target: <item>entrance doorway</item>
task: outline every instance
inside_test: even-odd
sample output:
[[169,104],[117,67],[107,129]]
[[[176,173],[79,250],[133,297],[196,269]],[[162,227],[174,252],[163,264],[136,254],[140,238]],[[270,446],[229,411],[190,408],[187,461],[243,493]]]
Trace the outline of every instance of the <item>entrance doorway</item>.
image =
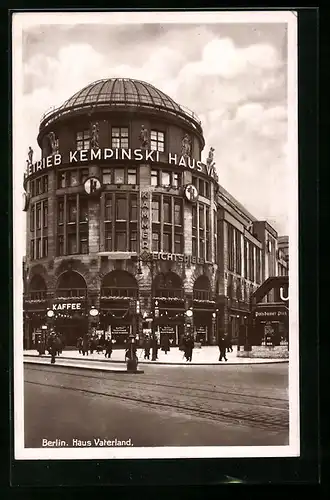
[[55,332],[63,336],[64,347],[73,348],[77,346],[77,341],[79,337],[84,337],[88,332],[88,319],[78,319],[74,318],[72,319],[68,318],[64,319],[60,318],[55,321]]

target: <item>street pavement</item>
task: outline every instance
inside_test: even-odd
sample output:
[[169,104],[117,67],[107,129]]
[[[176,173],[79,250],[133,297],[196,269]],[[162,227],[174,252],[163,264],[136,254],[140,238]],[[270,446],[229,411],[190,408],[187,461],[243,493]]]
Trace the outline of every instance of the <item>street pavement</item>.
[[53,440],[62,438],[70,448],[79,440],[92,443],[95,438],[126,440],[131,439],[132,446],[259,446],[288,444],[289,415],[288,398],[288,364],[222,364],[217,367],[196,365],[181,366],[169,365],[144,365],[144,374],[111,373],[80,369],[74,366],[46,365],[27,362],[25,366],[25,391],[24,395],[25,413],[25,447],[41,447],[43,439]]
[[[233,346],[233,351],[226,354],[228,361],[219,362],[219,348],[216,346],[204,346],[201,348],[196,348],[193,350],[192,363],[185,360],[183,352],[176,347],[170,349],[166,355],[162,350],[158,350],[158,361],[144,360],[144,350],[140,347],[137,352],[139,364],[185,364],[201,365],[208,364],[218,365],[221,364],[240,364],[281,363],[287,363],[289,359],[255,358],[243,358],[237,357],[237,347]],[[76,350],[68,350],[63,351],[59,358],[64,359],[98,361],[103,361],[117,363],[123,363],[125,360],[125,349],[114,349],[110,359],[106,358],[104,353],[95,353],[84,356]],[[33,356],[39,356],[36,350],[23,351],[25,358]],[[49,355],[41,356],[42,357],[49,357]]]

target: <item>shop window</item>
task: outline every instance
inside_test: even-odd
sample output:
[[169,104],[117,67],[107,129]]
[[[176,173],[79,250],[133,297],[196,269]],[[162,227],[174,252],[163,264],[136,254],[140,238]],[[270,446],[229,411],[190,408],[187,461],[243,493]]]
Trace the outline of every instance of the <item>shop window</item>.
[[107,230],[105,233],[105,251],[112,251],[112,230]]
[[171,233],[164,233],[163,236],[163,251],[166,252],[170,253],[172,250],[172,242]]
[[70,234],[67,235],[68,254],[76,254],[77,252],[77,247],[76,234],[74,233]]
[[75,223],[76,221],[77,210],[76,203],[76,199],[69,199],[67,203],[67,207],[68,223]]
[[44,238],[43,239],[43,257],[47,257],[48,255],[48,238],[46,237]]
[[153,232],[152,235],[152,251],[157,252],[161,251],[160,250],[160,237],[159,233],[155,232]]
[[90,149],[90,131],[89,129],[85,129],[87,130],[77,132],[76,135],[76,149],[79,150],[85,150]]
[[111,221],[112,219],[112,196],[110,195],[111,196],[106,196],[105,201],[105,221]]
[[153,130],[151,130],[150,135],[151,150],[159,151],[160,152],[164,152],[164,133],[159,131]]
[[152,222],[158,223],[159,221],[160,223],[160,202],[157,200],[153,200],[152,203]]
[[88,233],[86,232],[81,232],[80,235],[80,253],[83,254],[88,254]]
[[135,231],[130,233],[130,251],[133,252],[137,252],[137,232]]
[[45,229],[48,225],[48,202],[46,201],[44,202],[43,211],[43,226]]
[[113,169],[108,168],[104,168],[102,171],[102,183],[105,184],[111,184],[112,182],[111,176],[112,170]]
[[132,185],[136,185],[137,183],[137,172],[136,168],[128,168],[127,180],[127,184]]
[[57,240],[58,245],[57,252],[59,256],[63,256],[64,254],[64,236],[60,235],[59,237],[58,235],[58,242]]
[[126,198],[116,198],[116,220],[119,221],[119,220],[123,221],[127,219],[126,208],[127,203],[126,202]]
[[30,216],[30,230],[33,231],[34,231],[35,227],[35,207],[34,205],[31,209]]
[[164,223],[172,224],[171,223],[171,200],[167,198],[164,198],[163,203],[163,211]]
[[112,145],[112,148],[125,149],[129,148],[128,143],[128,127],[113,127],[111,131],[111,135],[112,139],[111,141]]
[[89,169],[81,169],[80,172],[80,184],[83,184],[85,181],[89,176]]
[[181,203],[175,202],[174,207],[174,224],[177,225],[182,225],[182,208]]
[[125,170],[122,168],[117,169],[117,167],[114,171],[114,183],[117,184],[124,184],[125,180],[124,178]]
[[126,232],[121,231],[117,231],[116,234],[116,238],[115,251],[120,251],[125,252],[126,250]]
[[179,254],[183,253],[182,242],[182,235],[178,234],[175,234],[174,237],[174,253]]
[[130,221],[137,221],[138,210],[137,205],[137,196],[133,195],[131,195],[130,200]]
[[170,186],[171,184],[171,173],[169,172],[163,171],[161,172],[162,178],[161,186]]
[[151,170],[151,185],[154,186],[158,186],[159,184],[159,171],[155,170]]

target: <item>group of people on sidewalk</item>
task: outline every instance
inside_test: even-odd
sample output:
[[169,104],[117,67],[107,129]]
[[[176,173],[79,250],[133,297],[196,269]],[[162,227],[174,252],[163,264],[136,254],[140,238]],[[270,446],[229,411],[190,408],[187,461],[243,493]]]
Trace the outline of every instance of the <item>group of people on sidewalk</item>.
[[62,353],[64,346],[65,348],[64,339],[61,334],[57,333],[53,330],[51,330],[47,338],[41,339],[37,342],[37,348],[39,355],[43,355],[47,350],[51,357],[51,364],[55,364],[55,358]]

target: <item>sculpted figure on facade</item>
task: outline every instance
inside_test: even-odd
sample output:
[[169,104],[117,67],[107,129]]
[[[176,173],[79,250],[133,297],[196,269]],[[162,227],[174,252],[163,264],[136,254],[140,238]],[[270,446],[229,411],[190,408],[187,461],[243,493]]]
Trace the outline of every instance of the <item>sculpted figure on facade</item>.
[[148,130],[142,124],[140,133],[139,138],[141,144],[141,148],[143,149],[147,149],[149,145],[149,143]]
[[91,139],[91,147],[94,149],[98,149],[99,147],[99,131],[98,124],[97,122],[92,124]]
[[33,160],[33,156],[34,152],[32,148],[30,147],[32,146],[29,146],[28,155],[28,161],[30,165],[32,164]]
[[188,134],[185,134],[182,140],[182,144],[181,153],[183,156],[190,156],[191,152],[191,140]]
[[215,150],[212,146],[209,151],[209,153],[206,161],[208,166],[213,167],[215,166],[214,157],[214,152]]
[[51,154],[53,155],[58,153],[57,148],[57,142],[56,137],[54,132],[50,132],[48,135],[49,142],[51,147]]

